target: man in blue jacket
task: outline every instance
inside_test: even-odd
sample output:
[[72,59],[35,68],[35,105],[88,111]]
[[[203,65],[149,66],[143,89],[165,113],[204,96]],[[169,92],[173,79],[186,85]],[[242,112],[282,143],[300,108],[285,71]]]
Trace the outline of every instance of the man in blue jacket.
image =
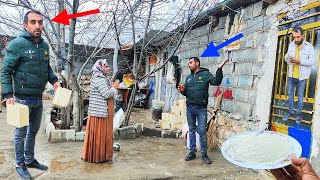
[[[192,160],[196,158],[196,130],[200,137],[201,154],[204,163],[208,164],[212,163],[210,159],[207,154],[207,137],[206,133],[207,117],[208,92],[209,84],[216,86],[220,85],[222,81],[223,76],[222,67],[228,60],[223,61],[216,72],[216,78],[211,74],[208,69],[200,67],[200,62],[199,58],[195,57],[191,57],[188,61],[188,66],[192,73],[186,77],[185,84],[178,87],[178,89],[182,95],[186,96],[187,110],[187,120],[189,128],[190,146],[190,152],[185,158],[186,162]],[[195,124],[197,120],[197,125]]]
[[21,128],[16,128],[14,134],[14,145],[16,165],[16,169],[21,178],[26,179],[32,179],[32,178],[26,167],[35,168],[42,170],[48,170],[47,166],[39,163],[34,157],[35,138],[41,123],[43,106],[42,101],[42,94],[45,90],[45,86],[48,81],[54,85],[54,89],[60,86],[57,78],[50,66],[49,59],[49,46],[42,40],[41,35],[43,28],[43,18],[40,12],[36,11],[28,11],[24,17],[24,28],[19,36],[10,42],[7,48],[2,67],[1,75],[2,85],[2,93],[7,105],[12,104],[15,102],[27,105],[29,109],[29,125]]

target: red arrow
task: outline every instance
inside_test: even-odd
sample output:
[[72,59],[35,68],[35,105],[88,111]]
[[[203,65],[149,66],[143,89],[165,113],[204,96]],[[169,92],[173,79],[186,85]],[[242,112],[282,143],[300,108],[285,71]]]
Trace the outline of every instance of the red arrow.
[[60,12],[57,16],[52,19],[52,21],[63,24],[68,25],[70,25],[69,19],[85,16],[89,15],[94,14],[100,13],[100,10],[98,9],[82,12],[74,14],[72,14],[68,15],[67,11],[65,8],[64,10]]

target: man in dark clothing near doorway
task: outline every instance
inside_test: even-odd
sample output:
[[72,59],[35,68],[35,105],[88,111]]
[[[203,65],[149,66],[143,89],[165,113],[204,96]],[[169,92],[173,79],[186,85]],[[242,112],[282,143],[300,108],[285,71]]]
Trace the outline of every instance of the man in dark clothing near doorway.
[[200,142],[201,152],[202,158],[204,163],[208,164],[212,163],[210,159],[207,154],[207,137],[206,133],[207,117],[208,92],[209,84],[212,85],[217,86],[221,84],[223,76],[222,68],[228,60],[224,60],[220,65],[216,73],[216,78],[211,74],[208,69],[200,67],[200,62],[199,58],[195,57],[191,57],[188,61],[188,66],[191,71],[191,74],[187,76],[184,85],[179,85],[178,89],[182,95],[186,96],[187,108],[187,120],[189,128],[190,146],[190,152],[185,158],[186,162],[196,158],[196,130],[200,137]]

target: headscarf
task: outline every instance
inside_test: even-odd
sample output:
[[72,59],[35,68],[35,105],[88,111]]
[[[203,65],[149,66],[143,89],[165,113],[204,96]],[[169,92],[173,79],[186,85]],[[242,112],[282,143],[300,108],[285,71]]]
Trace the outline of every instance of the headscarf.
[[106,59],[98,59],[93,66],[91,70],[91,72],[103,72],[103,68],[109,67],[108,66],[108,64]]

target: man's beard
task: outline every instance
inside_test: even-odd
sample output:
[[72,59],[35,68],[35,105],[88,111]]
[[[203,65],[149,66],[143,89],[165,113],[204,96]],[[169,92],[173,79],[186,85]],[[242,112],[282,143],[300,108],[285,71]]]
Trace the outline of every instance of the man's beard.
[[298,45],[301,45],[303,40],[302,41],[294,42]]
[[41,33],[43,32],[38,32],[40,33],[33,33],[32,36],[33,38],[37,38],[41,37]]

